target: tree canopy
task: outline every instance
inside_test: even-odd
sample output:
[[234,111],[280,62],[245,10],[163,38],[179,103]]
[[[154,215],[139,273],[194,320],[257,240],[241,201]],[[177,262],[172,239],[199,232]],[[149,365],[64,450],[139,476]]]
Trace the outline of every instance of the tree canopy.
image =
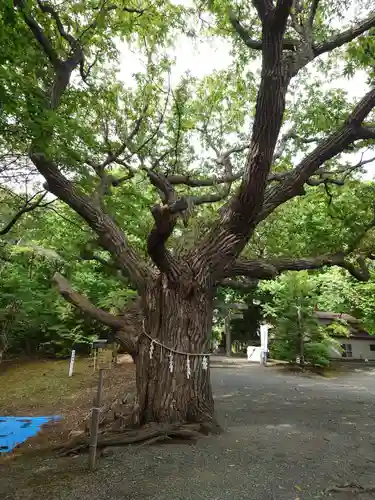
[[[250,2],[219,0],[206,2],[112,1],[5,0],[0,19],[0,101],[2,105],[0,132],[2,195],[8,200],[2,216],[4,253],[15,252],[17,227],[21,220],[28,246],[54,250],[59,259],[50,256],[45,276],[60,262],[55,281],[65,299],[114,331],[139,362],[138,405],[144,418],[148,406],[154,419],[190,420],[192,407],[199,416],[212,414],[213,402],[203,365],[196,371],[201,390],[188,397],[186,382],[172,382],[173,369],[184,370],[183,352],[203,356],[212,326],[213,301],[218,287],[247,288],[291,270],[316,270],[337,265],[355,279],[366,282],[371,276],[373,230],[375,223],[372,182],[363,180],[364,169],[372,163],[375,140],[374,36],[375,16],[371,2],[338,0],[254,0]],[[182,43],[199,48],[210,42],[228,48],[229,65],[198,78],[190,67],[176,77],[176,63],[185,57],[176,48]],[[170,372],[146,354],[156,341],[171,353],[181,354],[180,364],[170,366]],[[84,283],[97,267],[107,274],[98,290]],[[345,79],[350,82],[363,75],[363,88],[359,96],[343,87]],[[160,375],[166,381],[164,390],[174,396],[162,397],[154,383]],[[126,299],[137,294],[141,298],[125,306]],[[66,278],[90,297],[77,293]],[[139,63],[135,71],[128,66],[135,60]]]

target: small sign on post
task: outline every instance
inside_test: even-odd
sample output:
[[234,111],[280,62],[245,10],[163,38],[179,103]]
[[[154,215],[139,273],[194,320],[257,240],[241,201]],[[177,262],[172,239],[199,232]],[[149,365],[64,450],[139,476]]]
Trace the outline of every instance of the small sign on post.
[[94,372],[99,369],[111,369],[114,364],[116,357],[113,355],[114,351],[114,344],[108,343],[107,339],[99,339],[92,342],[93,366],[93,370]]

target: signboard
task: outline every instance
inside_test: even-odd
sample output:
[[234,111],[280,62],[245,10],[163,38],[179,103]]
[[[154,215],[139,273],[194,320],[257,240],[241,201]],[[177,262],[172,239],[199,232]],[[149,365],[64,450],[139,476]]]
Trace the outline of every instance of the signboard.
[[239,313],[233,313],[229,316],[233,319],[241,319],[243,318],[243,314]]
[[108,343],[108,340],[104,339],[100,339],[92,342],[93,371],[104,369],[111,369],[113,366],[115,357],[115,345]]

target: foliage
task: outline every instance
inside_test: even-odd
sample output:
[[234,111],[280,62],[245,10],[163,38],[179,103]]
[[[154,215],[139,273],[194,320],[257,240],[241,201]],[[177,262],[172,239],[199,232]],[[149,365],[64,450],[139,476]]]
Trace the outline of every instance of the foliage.
[[247,307],[239,316],[232,319],[231,322],[231,336],[233,341],[236,341],[243,345],[256,344],[260,342],[259,331],[260,324],[262,317],[262,310],[256,298],[256,291],[242,295],[241,300]]
[[348,323],[345,321],[341,319],[342,320],[336,320],[331,323],[330,324],[325,326],[324,329],[330,337],[348,337],[350,332]]
[[374,334],[375,330],[374,293],[374,270],[372,269],[370,282],[362,283],[350,278],[342,270],[332,269],[317,277],[320,294],[317,302],[320,310],[332,311],[339,313],[347,313],[352,315],[360,320],[363,326],[369,333]]
[[[86,294],[90,299],[101,307],[117,313],[122,311],[127,301],[134,297],[135,292],[117,279],[116,271],[95,261],[82,260],[80,253],[91,240],[93,236],[84,230],[78,218],[64,205],[55,202],[53,210],[42,210],[23,219],[2,242],[4,260],[0,260],[0,319],[2,331],[6,330],[8,341],[8,356],[17,354],[40,355],[63,357],[69,355],[73,347],[79,352],[88,352],[92,339],[108,334],[105,328],[82,314],[71,305],[62,299],[52,283],[53,274],[57,271],[70,275],[76,289]],[[28,231],[22,239],[22,245],[11,243],[19,240],[19,234],[24,233],[26,227]],[[140,225],[134,225],[134,240],[136,240]],[[10,314],[9,307],[14,303],[14,311]],[[48,229],[54,227],[53,232]]]
[[299,357],[302,363],[307,362],[317,366],[327,366],[329,362],[330,349],[335,343],[329,335],[325,328],[321,328],[314,313],[317,292],[314,282],[310,280],[307,272],[298,273],[288,273],[273,282],[262,285],[272,296],[271,302],[264,304],[263,308],[267,318],[273,326],[271,331],[272,341],[270,347],[271,355],[276,358],[293,362]]

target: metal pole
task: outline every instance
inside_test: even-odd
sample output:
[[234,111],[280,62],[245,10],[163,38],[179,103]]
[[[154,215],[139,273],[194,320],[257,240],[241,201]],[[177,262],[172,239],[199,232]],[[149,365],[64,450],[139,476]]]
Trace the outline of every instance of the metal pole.
[[89,459],[89,470],[91,471],[95,470],[96,460],[96,456],[98,436],[99,421],[100,413],[101,398],[103,385],[104,370],[100,368],[99,373],[98,385],[96,394],[94,397],[93,402],[92,415],[90,436]]

